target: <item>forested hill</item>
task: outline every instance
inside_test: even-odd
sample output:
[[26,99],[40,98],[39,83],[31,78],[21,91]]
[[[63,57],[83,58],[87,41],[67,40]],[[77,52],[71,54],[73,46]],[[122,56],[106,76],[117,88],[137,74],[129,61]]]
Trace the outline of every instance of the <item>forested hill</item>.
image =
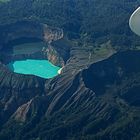
[[129,29],[128,24],[129,18],[131,14],[139,5],[139,0],[111,0],[58,0],[19,0],[11,0],[10,2],[2,3],[0,6],[0,24],[6,24],[17,21],[22,20],[31,20],[46,23],[52,26],[60,27],[64,29],[65,33],[71,39],[75,39],[80,38],[82,42],[104,42],[107,40],[111,40],[116,45],[126,46],[130,46],[134,44],[138,44],[139,40]]

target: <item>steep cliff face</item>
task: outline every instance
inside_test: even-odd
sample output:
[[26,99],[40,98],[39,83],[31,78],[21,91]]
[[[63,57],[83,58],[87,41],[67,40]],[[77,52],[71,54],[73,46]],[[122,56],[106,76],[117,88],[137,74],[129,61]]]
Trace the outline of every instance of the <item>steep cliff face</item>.
[[44,52],[47,57],[47,59],[51,61],[52,63],[62,67],[64,67],[64,66],[69,58],[70,58],[70,51],[72,47],[73,46],[71,42],[64,38],[61,39],[56,41],[55,41],[48,45],[48,46]]
[[52,28],[44,24],[43,26],[44,40],[50,44],[52,41],[55,41],[60,39],[63,38],[64,34],[63,36],[63,30],[58,28]]
[[52,47],[54,46],[49,45],[48,47],[44,52],[46,55],[48,60],[52,62],[54,64],[59,66],[63,66],[65,62],[63,61],[62,56],[61,58],[57,51]]

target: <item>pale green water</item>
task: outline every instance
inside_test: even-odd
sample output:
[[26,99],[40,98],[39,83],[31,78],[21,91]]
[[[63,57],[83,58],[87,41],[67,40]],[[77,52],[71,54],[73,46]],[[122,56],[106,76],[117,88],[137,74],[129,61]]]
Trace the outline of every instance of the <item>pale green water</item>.
[[47,79],[55,77],[57,74],[58,76],[58,70],[60,70],[60,67],[58,67],[54,65],[50,62],[47,60],[42,60],[26,59],[28,60],[17,61],[9,63],[8,66],[10,69],[16,73],[26,74],[30,74],[34,75]]

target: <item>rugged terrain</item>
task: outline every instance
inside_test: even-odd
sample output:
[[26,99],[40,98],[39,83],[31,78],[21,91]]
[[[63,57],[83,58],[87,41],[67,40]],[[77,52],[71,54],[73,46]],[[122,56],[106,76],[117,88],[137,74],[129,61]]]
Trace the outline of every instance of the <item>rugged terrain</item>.
[[[37,1],[27,0],[10,0],[12,1],[0,4],[0,55],[0,139],[3,140],[80,140],[131,140],[139,140],[140,138],[140,87],[140,54],[139,45],[140,39],[131,32],[128,26],[128,20],[131,13],[138,5],[139,1],[133,2],[129,0],[119,1],[107,1],[101,0],[101,2],[94,0],[79,1],[69,0],[65,1],[49,0],[43,0]],[[54,78],[46,80],[35,76],[16,74],[10,71],[6,66],[7,63],[13,60],[28,59],[26,58],[49,59],[52,63],[63,67],[62,73]],[[29,42],[33,40],[42,41],[47,45],[42,50],[34,54],[14,55],[12,52],[12,46],[16,43]],[[102,4],[104,6],[101,11]],[[7,7],[10,11],[6,11]]]

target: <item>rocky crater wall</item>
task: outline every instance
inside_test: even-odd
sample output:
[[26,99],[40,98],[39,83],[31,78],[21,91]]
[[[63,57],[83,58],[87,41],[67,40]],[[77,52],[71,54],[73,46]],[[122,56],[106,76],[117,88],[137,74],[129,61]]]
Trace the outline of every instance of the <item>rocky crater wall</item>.
[[[1,53],[2,51],[0,60],[4,63],[6,63],[12,60],[17,60],[30,58],[43,59],[47,59],[56,65],[63,66],[65,63],[65,58],[63,58],[63,55],[59,54],[55,48],[52,44],[53,41],[56,41],[62,38],[63,38],[63,30],[58,28],[53,28],[47,25],[34,22],[21,21],[13,24],[2,26],[4,27],[0,27],[2,32],[1,31],[0,38]],[[13,44],[15,43],[13,42],[19,42],[19,40],[35,40],[42,41],[46,43],[46,46],[39,52],[32,54],[28,54],[20,55],[22,54],[16,55],[9,55],[8,52],[11,51],[12,46],[10,45]]]
[[[14,60],[29,59],[29,58],[38,59],[47,59],[53,63],[54,64],[60,66],[64,66],[66,62],[67,58],[66,57],[69,52],[69,48],[65,49],[63,48],[68,47],[63,44],[58,46],[52,43],[55,42],[58,44],[60,43],[56,41],[61,39],[61,42],[63,42],[63,30],[62,30],[58,28],[53,28],[49,26],[42,24],[34,22],[21,21],[16,23],[3,26],[0,26],[1,33],[0,34],[0,108],[1,106],[0,113],[0,124],[1,124],[8,120],[9,117],[15,112],[18,107],[27,102],[31,100],[32,98],[45,94],[45,83],[50,80],[47,80],[43,79],[36,76],[31,75],[27,75],[17,74],[10,71],[6,66],[7,63]],[[17,42],[21,43],[21,40],[31,40],[29,39],[34,40],[41,41],[45,42],[46,46],[42,50],[35,53],[29,54],[21,54],[15,55],[11,53],[9,53],[12,49],[11,50],[12,46],[15,42]],[[61,48],[63,50],[61,54],[60,52]],[[55,48],[59,47],[59,49]]]

